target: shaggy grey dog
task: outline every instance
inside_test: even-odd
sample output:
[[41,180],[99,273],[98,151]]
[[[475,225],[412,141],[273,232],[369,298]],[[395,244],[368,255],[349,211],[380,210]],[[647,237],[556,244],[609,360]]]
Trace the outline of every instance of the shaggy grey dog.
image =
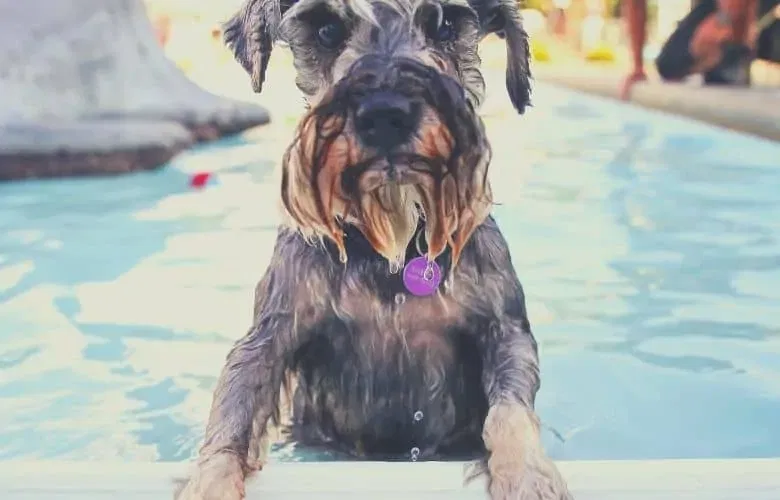
[[204,441],[194,472],[176,493],[180,500],[237,500],[243,498],[245,477],[262,467],[268,448],[268,426],[280,424],[280,402],[285,394],[292,402],[291,432],[303,443],[325,446],[359,458],[387,460],[476,459],[477,472],[487,474],[488,494],[494,500],[559,500],[572,498],[561,476],[542,448],[534,402],[540,383],[537,349],[527,316],[523,290],[513,268],[507,244],[490,213],[492,203],[487,174],[491,151],[477,110],[485,92],[477,44],[491,32],[505,38],[508,58],[506,84],[512,104],[522,114],[530,99],[529,47],[515,0],[251,0],[225,25],[224,38],[250,76],[254,90],[260,93],[274,42],[285,41],[293,51],[298,87],[309,104],[283,160],[281,197],[287,222],[280,229],[271,263],[257,286],[253,325],[231,350],[217,386]]

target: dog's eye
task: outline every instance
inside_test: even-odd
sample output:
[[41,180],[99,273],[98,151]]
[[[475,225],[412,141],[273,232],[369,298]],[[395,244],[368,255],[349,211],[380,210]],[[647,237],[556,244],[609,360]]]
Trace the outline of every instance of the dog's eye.
[[327,49],[334,49],[340,46],[345,41],[347,32],[346,27],[340,20],[330,20],[322,25],[316,31],[317,38],[320,44]]
[[456,18],[455,11],[448,9],[444,9],[440,16],[432,15],[429,20],[427,29],[429,37],[435,41],[442,42],[448,42],[452,41],[457,37]]

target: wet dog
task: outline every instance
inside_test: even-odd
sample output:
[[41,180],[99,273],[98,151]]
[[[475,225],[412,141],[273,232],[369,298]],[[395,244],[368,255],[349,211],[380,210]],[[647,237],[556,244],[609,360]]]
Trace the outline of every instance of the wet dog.
[[555,500],[571,498],[564,481],[542,449],[534,402],[540,383],[537,348],[528,320],[523,290],[513,268],[506,242],[490,214],[492,203],[487,173],[492,153],[477,111],[485,93],[477,44],[488,34],[497,34],[506,40],[508,58],[506,84],[511,102],[521,114],[530,102],[529,48],[516,2],[507,0],[249,0],[224,28],[225,41],[250,75],[254,91],[261,92],[273,44],[283,40],[292,50],[299,88],[308,106],[284,158],[281,196],[286,222],[279,230],[271,263],[256,288],[254,323],[230,351],[217,386],[203,445],[193,473],[176,495],[182,500],[235,500],[243,498],[245,477],[263,465],[268,448],[268,425],[279,425],[281,397],[290,393],[294,434],[304,443],[323,445],[364,459],[475,459],[486,478],[492,500]]

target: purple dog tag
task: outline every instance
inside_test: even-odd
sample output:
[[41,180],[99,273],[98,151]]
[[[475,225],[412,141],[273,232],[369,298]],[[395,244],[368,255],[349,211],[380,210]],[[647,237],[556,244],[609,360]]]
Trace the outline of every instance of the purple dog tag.
[[405,286],[409,292],[416,296],[428,296],[433,294],[437,291],[441,281],[441,270],[436,262],[428,262],[427,257],[417,257],[408,262],[404,268],[403,275],[403,281]]

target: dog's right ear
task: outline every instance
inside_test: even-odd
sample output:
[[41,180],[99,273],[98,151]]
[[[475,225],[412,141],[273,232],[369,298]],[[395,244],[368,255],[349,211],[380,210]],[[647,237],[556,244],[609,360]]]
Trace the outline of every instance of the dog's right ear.
[[240,10],[229,20],[222,27],[224,42],[233,53],[234,57],[249,74],[254,92],[260,93],[263,85],[274,42],[278,36],[277,30],[283,14],[296,0],[247,0]]

